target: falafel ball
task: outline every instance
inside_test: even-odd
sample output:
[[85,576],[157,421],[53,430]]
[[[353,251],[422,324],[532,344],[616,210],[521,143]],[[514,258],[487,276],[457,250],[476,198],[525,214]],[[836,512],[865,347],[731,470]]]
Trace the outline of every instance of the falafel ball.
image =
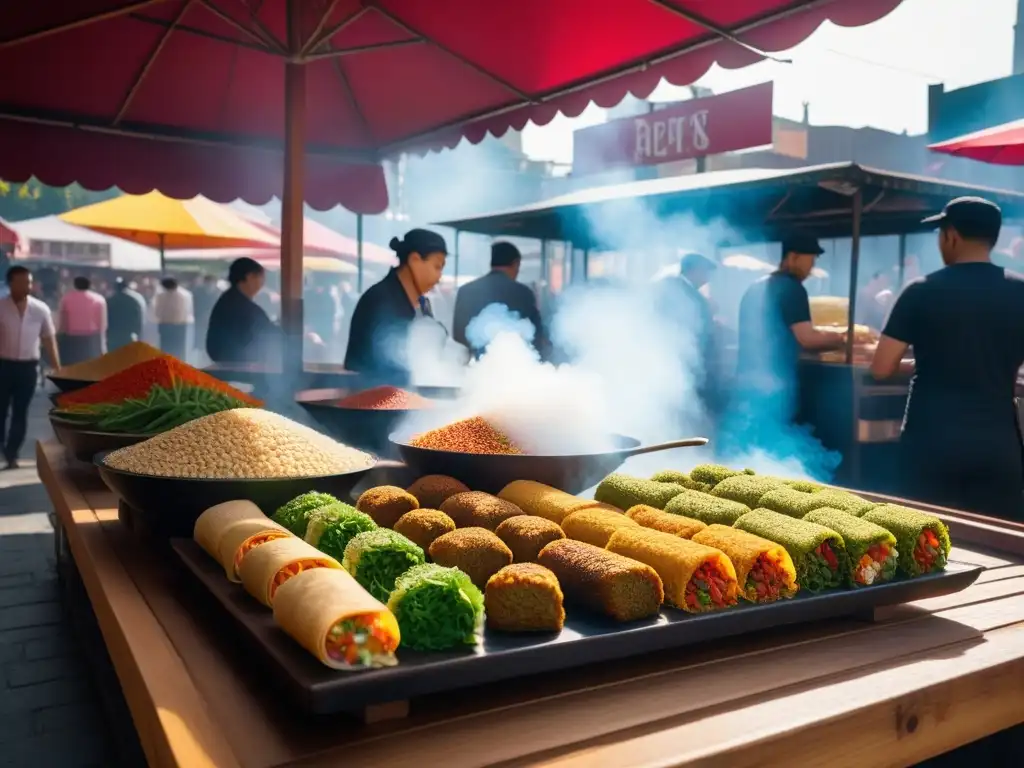
[[513,557],[512,552],[494,532],[482,527],[465,527],[445,534],[436,539],[429,548],[430,557],[435,563],[447,567],[456,567],[468,575],[475,585],[484,590],[488,579],[505,566],[511,564]]
[[493,531],[506,519],[525,514],[518,505],[487,493],[471,491],[457,494],[449,498],[439,508],[454,520],[458,528],[478,526]]
[[417,499],[421,508],[430,509],[440,509],[441,505],[450,497],[460,493],[470,492],[470,488],[460,481],[452,477],[437,474],[423,476],[413,482],[406,490]]
[[566,537],[559,525],[545,518],[531,515],[521,515],[506,519],[496,529],[496,535],[512,550],[514,563],[535,562],[540,551],[547,543]]
[[456,526],[453,520],[447,515],[439,510],[433,509],[416,509],[406,513],[394,524],[394,530],[411,540],[426,551],[437,537],[455,530]]
[[356,509],[367,514],[381,527],[392,528],[398,520],[407,512],[417,509],[420,505],[416,497],[401,488],[394,486],[386,485],[368,489],[360,495],[356,505]]

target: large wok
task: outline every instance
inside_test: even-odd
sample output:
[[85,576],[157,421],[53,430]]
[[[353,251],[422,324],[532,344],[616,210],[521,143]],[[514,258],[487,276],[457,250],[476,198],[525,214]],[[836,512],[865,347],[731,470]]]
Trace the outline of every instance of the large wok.
[[633,456],[684,447],[704,446],[708,438],[696,437],[643,446],[634,438],[618,435],[611,435],[618,448],[610,451],[586,454],[545,456],[537,455],[475,454],[421,448],[410,444],[411,435],[392,434],[390,438],[404,462],[416,475],[439,474],[451,476],[461,481],[474,490],[496,493],[513,480],[532,480],[575,494],[595,485]]

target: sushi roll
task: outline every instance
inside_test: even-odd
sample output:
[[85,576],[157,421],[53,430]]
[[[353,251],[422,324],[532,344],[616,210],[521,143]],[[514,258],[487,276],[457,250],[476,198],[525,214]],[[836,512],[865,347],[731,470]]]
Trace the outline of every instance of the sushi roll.
[[419,507],[430,509],[439,509],[448,498],[459,493],[469,492],[470,488],[457,479],[443,475],[426,475],[418,479],[405,490],[417,499]]
[[549,543],[539,554],[537,562],[554,573],[568,601],[623,622],[648,618],[657,614],[664,599],[662,580],[653,568],[637,561],[586,543],[569,539]]
[[513,503],[487,493],[473,491],[454,495],[441,504],[441,511],[448,515],[455,523],[457,528],[472,527],[481,527],[491,531],[495,530],[499,524],[508,518],[524,514],[523,510]]
[[329,494],[316,492],[309,492],[299,496],[277,509],[270,518],[300,538],[305,536],[308,520],[311,513],[320,508],[333,504],[339,503],[338,499]]
[[496,534],[512,552],[514,563],[536,562],[540,550],[550,542],[566,538],[562,528],[550,520],[542,517],[529,515],[521,515],[504,520],[496,530]]
[[507,484],[498,494],[499,498],[514,504],[520,508],[524,514],[545,518],[559,525],[567,515],[584,508],[592,508],[601,505],[597,501],[580,498],[555,488],[534,481],[518,480]]
[[733,501],[697,491],[686,491],[672,499],[666,506],[664,511],[668,513],[698,520],[708,525],[716,523],[731,525],[741,516],[749,512],[750,508],[739,502]]
[[377,599],[383,601],[387,599],[394,587],[397,577],[411,568],[426,562],[423,550],[411,541],[395,531],[383,528],[357,534],[349,542],[345,549],[342,565],[355,579]]
[[558,580],[550,570],[534,563],[523,562],[505,566],[488,580],[485,591],[485,614],[488,628],[508,632],[557,632],[562,629],[565,617],[562,592]]
[[887,529],[896,537],[900,569],[906,576],[917,576],[945,569],[951,547],[947,526],[938,518],[907,507],[886,504],[874,508],[864,514],[863,519]]
[[690,471],[689,476],[693,481],[704,483],[713,487],[726,478],[743,475],[754,475],[753,470],[746,469],[742,470],[734,470],[722,465],[714,464],[702,464],[696,466]]
[[378,528],[377,524],[367,515],[346,504],[338,502],[316,510],[310,515],[304,540],[321,551],[339,560],[343,559],[347,545],[355,535]]
[[696,519],[674,514],[643,505],[638,505],[631,508],[626,512],[626,516],[645,528],[656,530],[683,538],[691,538],[698,532],[705,528],[706,524]]
[[392,528],[399,518],[407,512],[420,507],[418,499],[403,489],[396,486],[378,486],[367,490],[361,494],[356,504],[356,509],[370,516],[379,527]]
[[677,495],[688,490],[680,484],[656,482],[617,473],[613,473],[605,478],[598,486],[594,495],[595,500],[623,510],[642,504],[663,510],[667,503]]
[[238,572],[242,583],[247,592],[266,606],[272,607],[277,589],[294,576],[307,570],[318,568],[342,568],[341,564],[333,558],[322,553],[298,537],[291,536],[268,542],[251,551],[242,559]]
[[843,540],[839,534],[821,525],[796,519],[767,509],[756,509],[736,520],[735,527],[782,545],[788,552],[796,569],[797,581],[801,589],[813,592],[841,586],[845,579],[848,568]]
[[387,607],[397,619],[401,635],[401,646],[424,651],[439,651],[476,643],[484,622],[484,596],[467,575],[456,568],[449,568],[434,564],[425,564],[411,568],[399,577],[387,603]]
[[585,542],[602,548],[606,547],[613,533],[620,528],[629,527],[640,527],[638,523],[621,513],[600,509],[583,509],[568,516],[563,520],[562,528],[567,538]]
[[400,643],[400,628],[394,615],[343,570],[318,568],[302,572],[287,581],[276,593],[273,609],[274,620],[282,629],[326,666],[342,671],[391,666],[397,663],[394,653]]
[[826,527],[842,535],[847,554],[849,567],[848,580],[852,586],[867,586],[892,580],[896,573],[899,555],[896,538],[886,529],[869,521],[836,509],[824,508],[809,512],[803,519]]
[[456,529],[455,523],[449,516],[437,509],[417,509],[406,513],[395,523],[394,530],[407,538],[426,551],[437,538]]
[[650,479],[655,482],[670,483],[674,483],[691,490],[696,490],[708,492],[713,486],[707,483],[701,482],[694,480],[686,473],[676,470],[663,470],[652,475]]
[[752,509],[758,507],[760,498],[774,489],[784,487],[779,480],[767,476],[745,475],[737,475],[725,479],[718,483],[712,491],[712,495],[741,503]]
[[822,508],[838,509],[858,516],[875,505],[851,493],[830,489],[814,492],[804,492],[788,486],[780,486],[769,491],[762,496],[756,506],[774,511],[800,519],[810,512]]
[[222,566],[228,579],[235,582],[240,581],[237,570],[242,560],[249,551],[271,540],[288,537],[293,535],[282,526],[266,517],[253,502],[240,500],[226,502],[207,509],[196,521],[194,528],[194,540]]
[[735,568],[741,597],[750,602],[765,603],[794,596],[798,590],[795,568],[791,557],[784,547],[761,537],[736,528],[714,523],[693,536],[693,541],[721,550],[728,556]]
[[634,529],[620,529],[613,534],[607,546],[608,551],[636,560],[652,567],[662,580],[666,602],[691,613],[706,612],[736,605],[738,589],[735,569],[728,557],[720,550],[655,530],[638,527]]
[[482,527],[461,528],[441,536],[432,543],[429,550],[430,557],[434,562],[447,567],[456,567],[468,575],[474,584],[483,589],[491,576],[513,561],[512,551],[494,532]]

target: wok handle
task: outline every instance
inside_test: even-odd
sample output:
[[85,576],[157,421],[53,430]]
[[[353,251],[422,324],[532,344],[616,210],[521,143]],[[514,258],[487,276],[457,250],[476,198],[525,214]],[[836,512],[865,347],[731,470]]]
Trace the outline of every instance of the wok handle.
[[702,437],[693,437],[648,445],[643,445],[621,451],[624,456],[629,457],[685,447],[697,447],[706,445],[708,442],[708,438]]

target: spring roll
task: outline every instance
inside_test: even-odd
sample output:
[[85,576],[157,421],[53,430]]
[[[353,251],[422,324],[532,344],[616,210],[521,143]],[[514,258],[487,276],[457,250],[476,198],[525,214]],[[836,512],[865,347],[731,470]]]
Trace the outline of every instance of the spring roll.
[[209,508],[197,519],[194,530],[194,538],[224,569],[228,580],[238,582],[237,569],[245,555],[254,548],[269,541],[290,536],[290,532],[268,518],[250,501],[231,501]]
[[728,556],[735,568],[741,597],[750,602],[761,603],[771,602],[781,598],[792,598],[798,590],[795,568],[791,557],[784,547],[761,537],[729,526],[713,524],[692,536],[695,542],[721,550]]
[[648,565],[586,543],[569,539],[553,541],[544,547],[538,556],[538,563],[554,573],[567,600],[622,622],[647,618],[657,613],[664,598],[662,581],[655,570]]
[[613,473],[605,478],[598,486],[593,497],[597,500],[622,510],[641,504],[664,510],[666,505],[673,497],[688,490],[680,484],[658,482],[635,477],[619,473]]
[[326,666],[343,671],[375,667],[391,666],[397,663],[394,654],[400,642],[399,626],[393,614],[344,571],[332,568],[315,568],[298,574],[280,586],[274,598],[273,612],[275,620],[282,629]]
[[809,492],[799,490],[787,485],[776,488],[764,494],[760,499],[757,506],[768,509],[800,519],[810,512],[823,508],[838,509],[859,516],[876,505],[848,492],[831,489]]
[[194,527],[193,537],[197,544],[213,558],[219,560],[220,540],[228,528],[235,523],[248,520],[268,519],[255,504],[247,500],[237,500],[222,503],[211,507],[204,511],[196,520]]
[[889,504],[876,507],[863,515],[863,519],[887,529],[896,537],[900,569],[905,575],[913,577],[944,569],[948,560],[951,544],[946,526],[939,518],[910,508]]
[[341,565],[333,558],[324,554],[295,536],[269,542],[253,550],[242,560],[238,571],[244,588],[255,598],[268,607],[272,607],[275,594],[278,588],[292,577],[306,570],[317,568],[333,568],[340,569]]
[[621,513],[600,509],[584,509],[568,515],[562,522],[562,528],[567,538],[585,542],[602,548],[606,547],[610,538],[615,531],[624,527],[639,527],[638,523]]
[[800,520],[766,509],[756,509],[739,518],[735,523],[735,527],[782,545],[790,555],[797,573],[797,581],[801,588],[813,592],[840,586],[844,582],[847,569],[845,548],[841,536],[833,530],[817,524]]
[[708,525],[716,523],[728,525],[732,525],[739,517],[749,512],[750,508],[739,502],[721,498],[710,494],[697,491],[686,491],[671,499],[665,507],[665,512],[698,520]]
[[846,581],[854,587],[866,586],[891,580],[896,574],[899,556],[896,539],[887,529],[847,512],[827,507],[807,513],[803,519],[826,527],[837,532],[842,536],[847,553],[849,570]]
[[560,525],[566,516],[582,509],[600,507],[600,502],[580,498],[555,488],[534,481],[518,480],[508,484],[498,493],[498,497],[519,507],[524,514],[542,517]]
[[670,534],[683,538],[691,538],[706,527],[705,523],[696,519],[659,510],[643,505],[638,505],[631,508],[626,512],[626,516],[644,527]]
[[743,504],[752,509],[759,506],[759,501],[763,495],[777,488],[786,487],[777,479],[768,476],[746,475],[737,475],[725,479],[718,483],[711,492],[714,496],[738,502]]
[[701,464],[696,466],[690,471],[689,475],[692,480],[710,485],[712,487],[729,477],[744,475],[753,475],[754,471],[749,469],[739,470],[734,470],[722,465],[714,464]]

